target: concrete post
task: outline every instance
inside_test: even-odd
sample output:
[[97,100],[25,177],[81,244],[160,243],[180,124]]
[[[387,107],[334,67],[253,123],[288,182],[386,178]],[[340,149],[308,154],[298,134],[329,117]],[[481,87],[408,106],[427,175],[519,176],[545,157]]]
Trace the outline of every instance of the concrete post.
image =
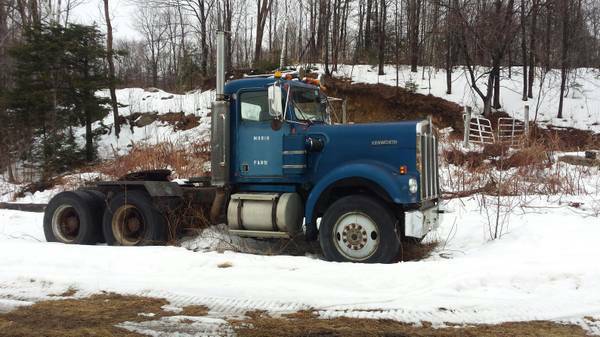
[[529,105],[525,105],[524,110],[524,130],[525,136],[528,136],[529,134]]
[[469,106],[465,106],[465,114],[463,115],[464,119],[464,142],[463,144],[466,148],[469,144],[469,133],[472,110],[473,109]]

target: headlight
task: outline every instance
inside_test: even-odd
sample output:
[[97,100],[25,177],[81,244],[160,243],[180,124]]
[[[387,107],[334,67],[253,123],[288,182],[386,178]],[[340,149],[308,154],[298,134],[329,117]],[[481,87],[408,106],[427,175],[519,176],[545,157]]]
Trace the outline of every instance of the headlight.
[[414,178],[410,178],[409,181],[409,190],[412,194],[416,194],[418,190],[418,184],[416,179]]

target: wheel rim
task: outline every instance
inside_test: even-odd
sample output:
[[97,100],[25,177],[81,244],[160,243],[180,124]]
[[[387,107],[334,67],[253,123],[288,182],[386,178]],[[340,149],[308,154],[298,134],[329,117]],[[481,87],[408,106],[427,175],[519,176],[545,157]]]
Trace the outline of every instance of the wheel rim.
[[333,237],[337,250],[346,258],[353,261],[362,261],[367,259],[373,255],[377,250],[380,244],[379,235],[379,229],[376,223],[367,215],[359,212],[350,212],[341,216],[336,223],[333,229]]
[[131,205],[123,205],[116,210],[112,219],[112,229],[115,239],[120,245],[131,246],[138,244],[144,237],[146,227],[142,215],[136,207]]
[[65,243],[70,243],[74,242],[77,237],[79,233],[80,227],[80,220],[79,215],[73,206],[65,204],[58,207],[54,213],[52,219],[52,230],[55,237],[61,241]]

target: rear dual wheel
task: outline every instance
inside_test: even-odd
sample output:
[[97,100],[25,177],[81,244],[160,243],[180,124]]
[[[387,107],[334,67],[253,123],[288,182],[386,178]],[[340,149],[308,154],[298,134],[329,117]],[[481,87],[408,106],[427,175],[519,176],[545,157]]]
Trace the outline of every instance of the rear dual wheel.
[[141,191],[126,191],[118,194],[113,197],[110,202],[104,213],[102,224],[102,228],[106,242],[110,245],[130,246],[153,245],[164,244],[166,240],[166,233],[167,225],[166,220],[163,215],[154,205],[151,198],[145,193]]
[[92,191],[80,190],[60,193],[53,198],[48,205],[45,211],[43,225],[45,237],[48,242],[57,242],[69,244],[94,244],[103,240],[101,230],[101,219],[103,208],[103,196],[100,192]]

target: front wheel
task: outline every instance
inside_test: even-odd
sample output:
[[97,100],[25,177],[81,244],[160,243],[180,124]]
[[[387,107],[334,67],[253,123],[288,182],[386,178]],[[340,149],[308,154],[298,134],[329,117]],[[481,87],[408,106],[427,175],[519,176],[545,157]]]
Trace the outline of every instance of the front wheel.
[[400,247],[400,241],[396,231],[396,219],[383,203],[371,197],[359,195],[343,197],[331,205],[325,213],[320,225],[319,234],[320,243],[325,256],[329,260],[343,262],[384,263],[394,262]]

